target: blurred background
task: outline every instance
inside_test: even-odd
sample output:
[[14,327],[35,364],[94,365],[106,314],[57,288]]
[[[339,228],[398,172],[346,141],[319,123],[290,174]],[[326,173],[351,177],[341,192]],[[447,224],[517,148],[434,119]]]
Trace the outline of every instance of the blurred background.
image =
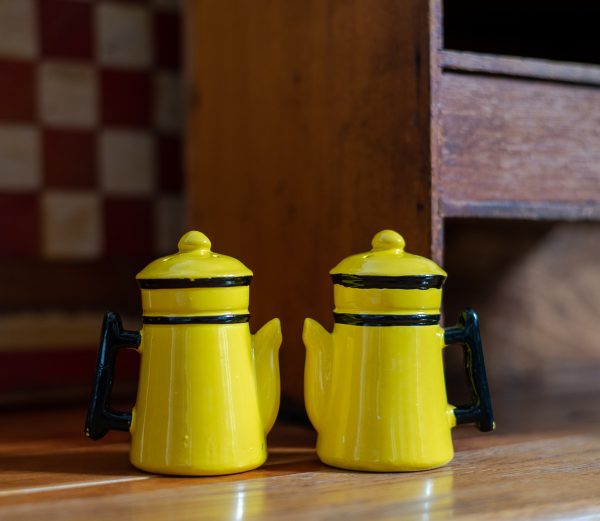
[[[3,291],[0,300],[0,397],[4,404],[73,401],[84,403],[92,376],[103,311],[114,308],[126,315],[130,327],[139,327],[139,294],[134,276],[149,260],[172,251],[184,226],[182,151],[181,8],[175,1],[0,0],[0,238],[0,285]],[[120,382],[135,379],[138,361],[132,352],[119,362],[125,372]]]
[[[0,0],[0,406],[85,404],[91,383],[103,311],[120,311],[128,328],[140,328],[141,305],[134,274],[158,256],[175,251],[179,234],[192,227],[210,236],[214,250],[238,257],[255,272],[250,299],[253,331],[274,315],[283,319],[284,341],[281,353],[284,416],[302,418],[303,346],[301,340],[302,320],[308,315],[332,327],[333,290],[327,271],[345,256],[369,249],[372,236],[382,228],[394,228],[405,236],[408,251],[433,258],[450,274],[445,287],[444,322],[450,326],[465,306],[479,311],[489,376],[495,397],[575,395],[600,391],[600,88],[600,42],[595,31],[600,9],[594,2],[545,2],[543,14],[535,3],[454,0],[422,2],[239,1],[232,10],[227,2],[159,0]],[[119,360],[116,394],[123,400],[133,402],[138,359],[131,351]],[[447,355],[449,393],[455,401],[466,399],[460,349],[450,348]]]

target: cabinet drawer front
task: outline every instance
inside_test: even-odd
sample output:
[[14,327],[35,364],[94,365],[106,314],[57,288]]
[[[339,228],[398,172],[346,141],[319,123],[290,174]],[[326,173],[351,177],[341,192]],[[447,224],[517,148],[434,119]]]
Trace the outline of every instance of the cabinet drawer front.
[[565,217],[600,217],[600,88],[507,78],[448,73],[443,75],[440,92],[441,114],[441,143],[438,184],[440,196],[440,211],[445,215],[473,215],[518,216]]

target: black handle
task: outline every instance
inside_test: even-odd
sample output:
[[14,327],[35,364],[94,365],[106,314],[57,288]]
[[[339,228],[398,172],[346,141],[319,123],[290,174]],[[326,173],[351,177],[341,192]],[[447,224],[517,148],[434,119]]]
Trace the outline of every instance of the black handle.
[[460,314],[457,326],[445,328],[444,337],[446,345],[455,343],[464,345],[465,351],[465,364],[467,376],[471,388],[472,404],[455,407],[454,412],[457,424],[475,423],[480,431],[485,432],[494,430],[495,426],[490,394],[485,367],[477,313],[472,309],[467,309]]
[[121,319],[117,313],[106,312],[101,332],[101,341],[97,361],[95,379],[87,415],[85,429],[86,436],[94,440],[101,439],[110,429],[125,431],[129,431],[132,419],[131,412],[114,411],[110,407],[110,397],[114,379],[116,356],[119,350],[125,348],[138,348],[141,342],[140,332],[123,330]]

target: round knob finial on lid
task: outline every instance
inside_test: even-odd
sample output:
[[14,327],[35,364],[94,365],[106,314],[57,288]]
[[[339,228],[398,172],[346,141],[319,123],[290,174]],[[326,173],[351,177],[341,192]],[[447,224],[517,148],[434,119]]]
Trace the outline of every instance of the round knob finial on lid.
[[402,253],[404,251],[405,241],[401,235],[397,232],[392,230],[384,230],[377,233],[374,237],[372,241],[373,250],[398,250]]
[[198,231],[190,231],[183,235],[178,243],[178,248],[180,253],[196,251],[201,253],[210,252],[211,242],[206,235]]

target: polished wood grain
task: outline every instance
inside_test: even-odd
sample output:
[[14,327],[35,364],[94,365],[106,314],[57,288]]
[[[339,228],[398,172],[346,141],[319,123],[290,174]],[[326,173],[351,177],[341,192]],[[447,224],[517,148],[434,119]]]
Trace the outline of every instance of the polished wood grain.
[[429,103],[429,75],[428,4],[419,0],[395,1],[268,0],[258,7],[254,1],[238,0],[232,3],[192,0],[186,2],[187,182],[190,205],[190,225],[208,234],[216,251],[240,257],[255,273],[250,301],[254,328],[276,315],[282,319],[284,343],[281,353],[283,391],[301,404],[304,350],[301,340],[302,320],[307,315],[332,325],[332,285],[327,272],[345,256],[370,249],[371,238],[380,229],[395,228],[403,232],[410,252],[428,254],[430,245],[429,112],[421,108]]
[[596,395],[542,401],[522,400],[504,400],[498,411],[500,429],[495,434],[483,435],[467,427],[456,430],[456,455],[452,464],[440,469],[418,473],[382,474],[349,472],[321,465],[314,453],[314,434],[306,428],[278,425],[270,440],[270,459],[261,469],[233,476],[193,478],[163,477],[137,471],[128,464],[128,435],[113,432],[102,442],[94,443],[84,439],[81,433],[82,411],[33,411],[0,415],[3,428],[0,437],[0,518],[4,521],[38,519],[67,521],[86,519],[90,521],[132,519],[140,521],[214,519],[446,519],[510,519],[551,518],[571,519],[600,515],[598,496],[600,489],[600,413]]

